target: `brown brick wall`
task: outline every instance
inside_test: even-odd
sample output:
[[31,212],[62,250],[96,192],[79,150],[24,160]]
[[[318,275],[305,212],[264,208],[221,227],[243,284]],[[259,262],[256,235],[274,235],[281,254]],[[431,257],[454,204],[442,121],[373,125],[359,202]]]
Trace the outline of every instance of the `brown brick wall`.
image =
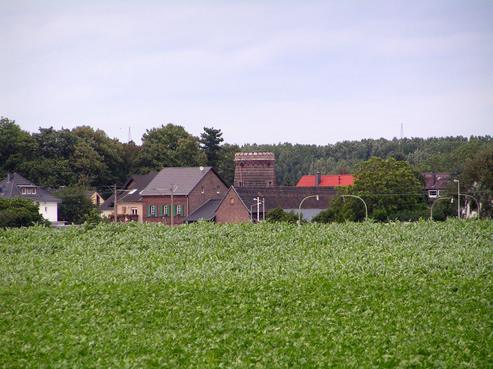
[[[151,205],[161,206],[162,205],[171,205],[171,196],[144,196],[142,204],[143,204],[143,222],[150,222],[167,224],[171,224],[171,216],[147,217],[147,207]],[[182,216],[174,215],[174,225],[183,224],[185,219],[188,215],[187,210],[187,196],[174,196],[173,201],[174,205],[182,205],[184,210],[184,215]]]
[[[215,173],[211,169],[204,177],[193,190],[189,193],[189,214],[190,214],[201,206],[207,201],[211,199],[219,199],[223,197],[225,193],[228,189]],[[217,192],[219,188],[219,194]]]
[[216,212],[216,223],[222,224],[227,223],[246,223],[250,221],[250,217],[249,212],[245,207],[241,200],[235,191],[231,187],[225,198],[219,207]]

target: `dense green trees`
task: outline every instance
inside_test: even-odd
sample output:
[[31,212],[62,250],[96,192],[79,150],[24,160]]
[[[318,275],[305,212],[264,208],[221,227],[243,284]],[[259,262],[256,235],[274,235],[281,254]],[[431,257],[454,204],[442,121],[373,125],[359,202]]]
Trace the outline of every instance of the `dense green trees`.
[[318,169],[323,173],[353,173],[356,169],[358,164],[367,160],[372,157],[378,157],[383,159],[394,158],[407,161],[416,171],[423,172],[427,171],[448,172],[457,175],[463,172],[465,161],[472,158],[480,151],[493,145],[493,140],[492,136],[472,137],[468,138],[459,136],[458,137],[409,138],[388,140],[383,138],[377,139],[366,139],[359,141],[345,141],[323,146],[283,143],[268,145],[247,144],[241,147],[241,151],[270,151],[276,153],[276,174],[278,182],[287,185],[295,185],[300,177],[305,174],[314,174]]
[[200,148],[198,139],[190,134],[181,126],[171,124],[167,124],[160,127],[147,130],[142,139],[142,147],[137,160],[139,171],[145,173],[154,170],[159,170],[167,166],[196,166],[205,165],[206,161],[206,156]]
[[59,206],[59,219],[70,223],[79,224],[83,223],[88,217],[92,217],[96,208],[86,195],[86,191],[80,187],[75,186],[73,187],[66,187],[57,192],[56,196],[60,198],[62,202]]
[[118,140],[109,138],[104,131],[85,126],[77,127],[71,130],[66,129],[56,130],[52,128],[40,128],[38,132],[31,135],[21,130],[18,125],[6,118],[1,118],[0,123],[0,173],[3,177],[7,171],[17,171],[36,184],[46,187],[57,188],[61,186],[78,185],[90,187],[97,187],[112,183],[122,183],[128,175],[127,169],[130,165],[125,162],[124,147]]

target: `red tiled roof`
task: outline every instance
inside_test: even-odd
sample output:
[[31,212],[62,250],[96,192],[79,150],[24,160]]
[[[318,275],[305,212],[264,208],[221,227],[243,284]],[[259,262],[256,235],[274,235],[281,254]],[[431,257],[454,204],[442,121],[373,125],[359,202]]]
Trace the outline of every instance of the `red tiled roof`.
[[[354,184],[354,176],[347,174],[343,174],[339,175],[321,175],[321,182],[318,186],[325,187],[350,186]],[[299,187],[312,187],[316,186],[316,175],[306,175],[301,177],[296,186]]]

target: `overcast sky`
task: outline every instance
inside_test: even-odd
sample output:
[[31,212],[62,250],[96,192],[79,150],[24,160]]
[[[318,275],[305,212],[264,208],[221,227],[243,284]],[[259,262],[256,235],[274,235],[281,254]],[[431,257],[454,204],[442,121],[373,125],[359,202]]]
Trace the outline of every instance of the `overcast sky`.
[[39,127],[71,128],[83,124],[103,129],[111,136],[126,141],[129,126],[134,140],[138,142],[145,130],[167,123],[179,124],[198,136],[204,126],[221,128],[228,143],[273,143],[282,142],[324,144],[350,139],[399,137],[402,122],[405,136],[493,135],[493,0],[433,1],[184,1],[40,1],[0,0],[0,115],[13,119],[24,129],[35,132]]

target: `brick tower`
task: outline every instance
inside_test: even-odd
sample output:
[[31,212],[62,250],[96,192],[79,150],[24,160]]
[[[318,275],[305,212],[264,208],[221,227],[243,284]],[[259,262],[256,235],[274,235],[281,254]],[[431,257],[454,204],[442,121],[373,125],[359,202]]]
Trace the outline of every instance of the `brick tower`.
[[275,167],[275,158],[274,153],[268,152],[249,152],[245,153],[235,153],[235,166],[234,187],[271,187],[276,186]]

